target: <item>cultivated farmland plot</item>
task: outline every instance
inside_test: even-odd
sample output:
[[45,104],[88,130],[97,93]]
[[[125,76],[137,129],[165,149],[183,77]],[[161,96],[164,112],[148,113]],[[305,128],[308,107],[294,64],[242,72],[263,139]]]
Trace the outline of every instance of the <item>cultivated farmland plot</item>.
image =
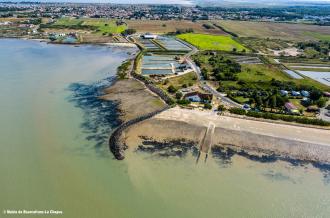
[[248,49],[246,48],[238,42],[236,41],[230,36],[213,35],[203,34],[188,33],[184,34],[181,34],[177,37],[197,47],[202,50],[212,50],[233,51],[231,50],[235,49],[238,51],[244,51],[242,50],[248,51]]
[[218,23],[227,30],[235,33],[241,37],[252,37],[263,38],[279,39],[296,41],[307,40],[330,40],[330,26],[323,26],[300,24],[277,23],[271,22],[264,22],[242,21],[236,21],[222,20],[216,22]]

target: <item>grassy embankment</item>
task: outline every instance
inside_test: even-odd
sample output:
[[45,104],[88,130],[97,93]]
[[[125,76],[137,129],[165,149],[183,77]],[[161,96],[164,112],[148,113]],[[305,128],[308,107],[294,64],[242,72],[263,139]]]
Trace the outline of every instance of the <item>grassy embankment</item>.
[[192,33],[187,33],[185,34],[181,34],[177,36],[179,38],[186,41],[202,50],[217,50],[228,51],[232,51],[236,48],[236,51],[244,51],[242,50],[248,51],[248,49],[238,42],[234,40],[231,36],[217,35],[200,34]]

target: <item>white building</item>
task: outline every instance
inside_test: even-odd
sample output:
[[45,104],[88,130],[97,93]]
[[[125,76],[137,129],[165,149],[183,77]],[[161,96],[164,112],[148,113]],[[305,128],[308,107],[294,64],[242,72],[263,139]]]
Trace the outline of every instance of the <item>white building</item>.
[[159,36],[155,34],[145,33],[147,34],[142,35],[142,38],[147,39],[155,39]]

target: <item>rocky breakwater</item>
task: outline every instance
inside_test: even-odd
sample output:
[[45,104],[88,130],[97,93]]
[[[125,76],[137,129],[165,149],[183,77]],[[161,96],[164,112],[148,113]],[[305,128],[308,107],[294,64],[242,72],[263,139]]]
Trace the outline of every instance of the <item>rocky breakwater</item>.
[[124,130],[129,127],[142,121],[150,118],[170,108],[167,105],[165,108],[140,116],[134,119],[128,121],[122,124],[114,131],[110,137],[109,142],[109,147],[112,153],[114,154],[115,158],[119,160],[123,160],[125,156],[124,157],[124,152],[128,147],[125,142],[121,137]]

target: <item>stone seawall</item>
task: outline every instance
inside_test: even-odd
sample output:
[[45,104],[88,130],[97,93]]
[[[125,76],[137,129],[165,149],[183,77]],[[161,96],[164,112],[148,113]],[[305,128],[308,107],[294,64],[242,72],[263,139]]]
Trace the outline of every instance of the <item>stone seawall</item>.
[[128,121],[120,125],[112,134],[109,139],[109,147],[111,151],[114,155],[116,159],[121,160],[125,159],[124,152],[127,148],[126,143],[120,140],[120,139],[123,132],[126,128],[142,121],[150,118],[170,108],[167,105],[166,107],[160,110],[152,112]]

